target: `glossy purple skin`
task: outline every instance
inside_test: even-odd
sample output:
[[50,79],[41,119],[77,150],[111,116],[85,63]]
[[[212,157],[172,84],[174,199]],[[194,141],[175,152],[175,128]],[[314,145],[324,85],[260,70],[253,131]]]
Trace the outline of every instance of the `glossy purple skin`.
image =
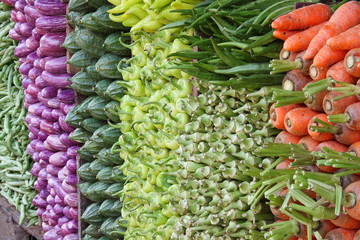
[[57,97],[60,102],[66,103],[70,104],[75,102],[76,97],[76,93],[75,90],[71,89],[59,89],[58,92]]
[[39,102],[37,98],[38,97],[35,97],[29,94],[26,94],[24,99],[25,103],[30,104],[34,104]]
[[35,80],[36,87],[37,85],[39,88],[43,88],[49,86],[49,84],[43,80],[44,79],[40,76],[38,76]]
[[31,53],[27,56],[27,57],[26,59],[28,64],[29,64],[33,65],[35,60],[39,58],[36,54],[36,51],[35,51]]
[[26,47],[25,42],[24,42],[22,43],[21,43],[16,47],[14,51],[14,55],[19,58],[25,57],[32,52],[31,50]]
[[[24,79],[23,77],[22,83],[22,87],[26,89],[30,83],[33,83],[33,80],[29,79],[31,78],[26,77]],[[38,84],[37,86],[39,87]]]
[[25,7],[27,4],[25,0],[17,0],[14,5],[16,10],[21,11],[23,12]]
[[40,159],[42,159],[46,161],[48,161],[52,154],[53,155],[55,152],[50,151],[46,150],[44,150],[40,152],[39,155]]
[[24,38],[21,34],[17,33],[15,29],[11,29],[9,32],[9,34],[10,38],[14,40],[19,41],[23,40]]
[[71,83],[68,79],[72,76],[69,74],[53,74],[49,72],[45,71],[43,71],[41,75],[41,76],[46,83],[50,86],[53,86],[59,88],[64,88],[70,85]]
[[38,93],[42,90],[41,89],[37,87],[34,83],[31,83],[31,85],[30,83],[26,89],[26,93],[31,95],[32,96],[37,97]]
[[35,162],[32,167],[30,171],[34,176],[38,176],[39,173],[42,169],[40,165],[40,164]]
[[32,31],[32,36],[33,36],[38,40],[40,40],[43,35],[44,34],[39,33],[37,29],[35,27]]
[[22,63],[19,68],[19,72],[22,74],[27,75],[29,71],[33,68],[33,65],[31,63],[25,62],[26,63]]
[[34,67],[34,68],[31,69],[28,74],[28,77],[34,81],[35,81],[36,78],[42,74],[43,70],[39,68]]
[[[32,31],[33,27],[29,24],[26,21],[25,23],[21,23],[19,27],[20,33],[22,36],[26,37],[30,37],[32,35]],[[32,48],[31,51],[33,51]]]
[[60,151],[55,153],[49,158],[49,162],[53,165],[59,167],[64,167],[66,164],[66,160],[67,162],[68,158],[66,154],[66,152],[62,152]]
[[31,36],[30,37],[29,36],[25,42],[25,44],[27,48],[33,50],[31,51],[36,51],[39,46],[39,39],[38,41],[35,37]]
[[[76,193],[77,191],[77,189],[76,185],[67,184],[64,180],[62,183],[62,188],[63,188],[65,192],[70,193]],[[69,203],[66,202],[69,201],[64,198],[64,202],[69,205],[71,206]],[[75,206],[73,206],[73,207],[77,207]],[[73,204],[72,202],[71,204]]]
[[25,23],[26,22],[26,18],[24,13],[21,11],[17,11],[16,14],[16,21],[21,23]]
[[67,73],[66,64],[66,56],[61,56],[63,57],[59,57],[53,58],[47,61],[44,67],[46,71],[51,72],[49,73],[62,74]]
[[33,203],[35,206],[44,208],[48,205],[47,204],[46,200],[42,198],[38,195],[36,195],[32,202],[33,202]]
[[42,32],[65,32],[66,30],[66,19],[64,15],[61,15],[57,16],[43,16],[36,19],[36,28],[40,30]]
[[52,15],[50,16],[57,15],[65,15],[66,13],[66,7],[67,5],[59,0],[35,0],[35,1],[34,5],[38,11],[45,15]]
[[69,159],[66,164],[66,168],[72,173],[76,173],[77,165],[76,160],[74,159]]
[[65,33],[46,33],[41,37],[40,42],[40,46],[39,48],[42,53],[46,56],[59,57],[64,56],[66,53],[66,49],[61,47],[61,46],[64,42],[66,35]]

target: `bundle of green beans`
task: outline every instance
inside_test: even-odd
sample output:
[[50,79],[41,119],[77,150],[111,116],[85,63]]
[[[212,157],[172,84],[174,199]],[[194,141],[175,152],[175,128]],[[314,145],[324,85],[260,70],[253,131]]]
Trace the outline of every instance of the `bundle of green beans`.
[[0,194],[3,196],[20,211],[20,224],[24,223],[25,219],[29,219],[29,225],[37,224],[38,220],[35,208],[32,203],[32,200],[36,194],[33,186],[35,179],[29,171],[32,165],[32,160],[25,150],[28,143],[28,131],[25,122],[26,109],[23,106],[24,93],[21,84],[21,75],[17,70],[19,66],[13,54],[16,44],[9,36],[9,30],[13,27],[14,23],[10,21],[10,10],[8,6],[0,2],[0,19],[2,23],[0,26],[0,54],[1,58],[0,63],[0,190]]

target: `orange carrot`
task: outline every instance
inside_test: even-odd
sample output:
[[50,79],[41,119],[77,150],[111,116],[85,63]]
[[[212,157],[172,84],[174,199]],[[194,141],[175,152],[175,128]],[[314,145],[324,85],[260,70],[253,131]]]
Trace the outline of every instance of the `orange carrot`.
[[345,123],[347,127],[355,131],[360,131],[360,102],[356,102],[346,107],[345,112],[342,114],[340,114],[328,116],[328,120],[331,122],[336,123]]
[[302,31],[290,31],[277,29],[277,30],[274,31],[273,34],[274,37],[279,39],[284,40],[288,39],[289,37],[294,35]]
[[276,103],[274,103],[270,108],[270,115],[271,121],[274,127],[276,128],[285,130],[284,119],[286,113],[291,110],[295,108],[301,107],[301,105],[299,104],[292,104],[279,107],[275,108]]
[[360,141],[356,141],[358,142],[355,142],[351,145],[350,146],[348,150],[348,151],[356,154],[356,156],[360,156]]
[[[348,186],[345,188],[344,192],[348,193],[352,193],[355,194],[356,198],[356,202],[355,202],[354,206],[348,207],[350,208],[345,207],[345,211],[353,218],[360,220],[360,181],[355,181],[357,182],[352,183]],[[355,230],[354,232],[356,232]]]
[[303,51],[296,55],[295,61],[299,62],[301,67],[298,70],[305,75],[309,76],[309,71],[311,64],[312,66],[313,60],[314,59],[309,59],[307,60],[303,58],[303,57],[306,52],[307,51]]
[[356,131],[353,130],[347,127],[346,124],[342,123],[335,124],[336,128],[337,126],[337,131],[335,134],[335,139],[339,142],[348,145],[350,145],[358,141],[360,141],[360,132]]
[[354,236],[355,236],[356,230],[352,230],[340,228],[337,228],[327,233],[325,237],[326,240],[353,240]]
[[309,72],[310,76],[314,81],[318,81],[323,79],[326,78],[326,74],[329,68],[330,67],[320,68],[316,66],[317,65],[312,64],[309,69]]
[[348,51],[342,50],[337,50],[333,49],[326,45],[325,44],[315,56],[313,61],[313,65],[319,68],[327,68],[336,63],[339,61],[343,60],[347,52]]
[[297,144],[300,140],[303,137],[295,135],[294,135],[286,131],[282,131],[275,137],[274,142],[277,143],[286,143],[284,144],[292,143]]
[[[322,237],[326,237],[324,236],[330,231],[336,228],[336,227],[331,221],[327,220],[321,220],[320,222],[319,220],[320,227],[319,225],[316,229],[316,231],[318,231]],[[314,240],[314,235],[313,238]]]
[[[322,107],[323,100],[327,93],[329,93],[329,90],[325,89],[324,89],[309,96],[307,100],[304,102],[308,108],[309,108],[315,111],[323,111],[323,105]],[[316,82],[314,81],[310,82],[305,86],[305,87],[309,84]]]
[[[320,143],[315,150],[316,151],[321,151],[323,147],[327,147],[331,149],[335,150],[339,152],[346,152],[348,149],[349,148],[345,145],[336,141],[329,140],[331,141],[325,141]],[[318,166],[319,169],[324,172],[328,172],[332,173],[336,171],[336,168],[335,168],[331,166]]]
[[319,24],[326,21],[330,18],[332,13],[330,8],[326,5],[322,4],[315,4],[294,10],[287,14],[281,16],[274,20],[271,25],[273,29],[294,30],[305,29]]
[[307,135],[308,132],[307,129],[308,124],[312,118],[314,116],[318,114],[319,113],[308,108],[304,107],[305,108],[298,108],[291,110],[285,115],[284,122],[287,131],[292,134],[297,135]]
[[360,47],[360,24],[359,24],[355,26],[338,35],[331,38],[326,41],[326,44],[333,49],[342,50],[349,50]]
[[307,49],[311,41],[318,32],[325,24],[326,22],[319,24],[310,28],[293,35],[287,38],[284,43],[283,47],[285,50],[292,51],[303,51]]
[[306,149],[309,151],[314,151],[316,148],[320,143],[320,141],[318,141],[314,140],[311,136],[304,136],[298,143],[298,144],[302,144],[305,148]]
[[345,214],[341,213],[336,219],[330,220],[332,223],[338,227],[344,228],[347,229],[359,229],[360,227],[360,221],[355,219],[351,217],[347,214]]
[[284,49],[283,48],[280,52],[279,57],[280,60],[285,60],[294,61],[296,59],[297,55],[300,52],[294,52],[288,51]]
[[333,125],[332,123],[328,122],[327,117],[327,115],[323,113],[319,113],[321,114],[318,114],[311,119],[308,125],[308,132],[311,137],[315,140],[323,142],[324,141],[330,140],[335,138],[334,134],[321,132],[316,132],[311,130],[310,127],[313,126],[323,126],[315,121],[316,117],[317,118],[329,124]]
[[[340,61],[330,67],[326,74],[326,77],[336,81],[349,83],[352,84],[356,83],[357,79],[357,78],[351,75],[347,72],[345,67],[344,60],[343,60],[341,61]],[[336,87],[340,87],[340,85],[339,84],[335,84]]]
[[347,106],[358,101],[357,97],[355,96],[349,96],[342,98],[338,100],[333,99],[340,96],[344,94],[339,92],[334,91],[330,91],[324,98],[323,101],[323,108],[325,112],[329,115],[339,114],[344,112]]
[[305,85],[312,81],[313,80],[309,77],[305,75],[298,70],[292,70],[285,75],[282,83],[282,87],[284,90],[295,91],[301,91]]
[[351,75],[355,77],[360,77],[360,48],[356,48],[351,50],[346,54],[345,59],[345,65],[347,72]]
[[358,230],[355,235],[354,238],[354,240],[360,240],[360,230]]
[[325,45],[327,40],[339,34],[356,25],[360,23],[360,3],[354,1],[350,1],[340,6],[334,13],[326,24],[320,29],[318,33],[311,41],[307,50],[306,54],[304,55],[304,59],[313,59],[320,49]]

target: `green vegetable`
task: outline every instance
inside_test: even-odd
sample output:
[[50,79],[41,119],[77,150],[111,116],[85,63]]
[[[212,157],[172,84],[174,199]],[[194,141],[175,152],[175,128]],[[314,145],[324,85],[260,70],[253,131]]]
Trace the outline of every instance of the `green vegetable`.
[[93,91],[93,89],[97,83],[97,80],[99,79],[92,78],[88,73],[84,71],[81,71],[77,73],[72,77],[68,80],[72,82],[71,87],[73,89],[79,93],[83,95],[88,95],[86,96],[92,95]]
[[97,62],[95,66],[96,67],[96,71],[102,76],[106,78],[115,79],[122,79],[122,74],[117,70],[117,66],[118,66],[120,60],[119,56],[118,56],[114,54],[110,53],[109,54],[103,55]]
[[94,89],[94,92],[99,96],[105,99],[108,99],[108,97],[105,92],[108,87],[112,82],[113,81],[107,80],[103,80],[99,81],[96,85]]
[[94,9],[90,6],[89,6],[86,0],[70,0],[68,4],[68,9],[71,11],[84,12],[91,11]]
[[119,200],[113,199],[106,199],[101,205],[99,209],[99,213],[105,216],[110,217],[118,217],[121,213],[121,206],[122,206]]
[[66,48],[69,52],[73,54],[82,49],[76,44],[75,37],[75,33],[76,32],[72,31],[67,36],[63,44],[62,43],[62,47]]
[[93,174],[90,170],[89,168],[91,163],[87,162],[87,163],[82,164],[78,169],[77,171],[81,179],[82,179],[88,182],[95,182],[96,180],[96,174]]
[[104,5],[100,7],[99,7],[96,12],[92,15],[94,21],[99,24],[99,28],[104,27],[110,28],[118,31],[121,30],[126,30],[129,28],[122,26],[124,25],[116,23],[112,21],[111,21],[107,12],[109,10],[113,8],[113,6],[109,5]]
[[91,133],[81,128],[77,128],[70,134],[69,139],[70,139],[77,142],[82,143],[83,143],[89,140],[91,136]]
[[129,37],[123,36],[123,34],[119,33],[113,33],[106,37],[104,44],[104,48],[108,51],[121,56],[129,56],[131,55],[131,51],[120,43],[120,38],[122,42],[130,42],[129,39],[130,41]]
[[92,203],[94,204],[89,205],[84,212],[81,217],[82,220],[90,224],[95,225],[101,225],[106,219],[106,217],[105,217],[100,214],[99,213],[99,209],[101,204],[97,203]]
[[91,225],[93,224],[90,225],[86,228],[83,230],[83,233],[88,235],[97,239],[102,236],[104,235],[99,231],[100,229],[100,227],[95,225]]
[[106,51],[101,47],[105,41],[105,37],[101,34],[92,32],[92,31],[85,29],[80,29],[76,31],[75,36],[75,40],[77,44],[81,49],[94,56],[95,57],[100,57],[106,54]]
[[76,52],[75,52],[68,61],[68,63],[78,68],[84,68],[97,62],[97,58],[83,50],[81,50]]

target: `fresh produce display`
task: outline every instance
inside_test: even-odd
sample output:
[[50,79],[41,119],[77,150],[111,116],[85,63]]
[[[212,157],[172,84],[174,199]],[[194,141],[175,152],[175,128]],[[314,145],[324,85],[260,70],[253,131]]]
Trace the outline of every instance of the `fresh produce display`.
[[1,39],[0,48],[1,55],[0,66],[0,100],[1,104],[0,109],[0,127],[1,131],[0,138],[0,194],[3,196],[20,211],[20,218],[19,223],[23,224],[26,217],[31,225],[38,223],[36,211],[31,200],[35,197],[36,193],[33,187],[35,179],[29,171],[33,163],[26,151],[26,147],[28,143],[28,131],[25,122],[26,109],[23,106],[24,93],[21,84],[21,77],[18,71],[19,64],[15,60],[13,53],[17,43],[9,37],[9,31],[15,25],[10,21],[11,7],[3,3],[0,3],[0,16],[2,23],[0,26],[0,35]]
[[38,224],[43,230],[43,240],[178,239],[192,240],[261,239],[322,240],[360,239],[360,218],[358,213],[360,158],[360,84],[359,57],[360,1],[313,0],[302,2],[295,0],[153,0],[3,0],[0,4],[0,176],[0,192],[20,213],[20,223]]
[[[358,47],[354,36],[360,22],[360,3],[353,1],[330,5],[316,4],[297,9],[272,21],[272,27],[286,31],[299,31],[286,38],[283,47],[287,55],[296,55],[290,60],[273,60],[270,65],[275,73],[292,70],[285,76],[297,75],[299,77],[284,80],[282,89],[275,89],[273,96],[274,103],[269,111],[273,126],[283,131],[275,138],[275,143],[269,143],[255,152],[260,156],[279,158],[261,173],[262,180],[259,186],[267,191],[263,193],[279,222],[261,227],[269,230],[264,236],[268,239],[277,239],[295,237],[306,239],[357,239],[356,233],[360,226],[357,214],[357,196],[359,180],[357,161],[359,160],[357,148],[360,138],[357,123],[357,98],[354,92],[357,76],[347,69],[349,62],[346,56]],[[314,18],[308,20],[302,16],[318,8],[329,13],[321,21],[313,22]]]
[[77,171],[82,181],[78,185],[82,194],[93,202],[81,212],[81,220],[88,224],[82,231],[83,239],[121,239],[127,229],[118,225],[122,220],[121,212],[122,206],[119,197],[124,185],[125,177],[120,168],[123,162],[118,153],[113,152],[113,146],[118,140],[121,134],[118,125],[120,121],[117,111],[118,104],[116,100],[120,100],[127,90],[121,86],[122,77],[117,67],[120,61],[127,61],[126,57],[130,57],[130,50],[121,45],[120,41],[130,43],[130,38],[121,32],[127,32],[128,28],[118,24],[113,24],[106,11],[112,8],[107,2],[99,3],[92,1],[70,1],[68,6],[69,10],[67,17],[74,30],[67,37],[63,45],[72,54],[67,63],[80,70],[68,80],[72,82],[71,88],[81,95],[82,102],[73,108],[66,117],[66,121],[77,129],[70,134],[69,139],[83,143],[78,152],[82,163]]

